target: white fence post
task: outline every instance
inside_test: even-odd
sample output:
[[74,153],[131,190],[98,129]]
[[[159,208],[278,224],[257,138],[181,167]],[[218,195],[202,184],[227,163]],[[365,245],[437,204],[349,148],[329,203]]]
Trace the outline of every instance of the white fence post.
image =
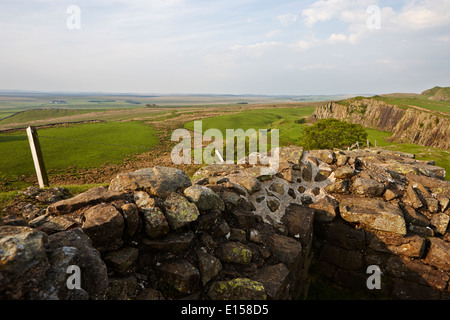
[[49,185],[48,178],[41,149],[36,128],[31,126],[26,129],[34,164],[40,188],[48,187]]

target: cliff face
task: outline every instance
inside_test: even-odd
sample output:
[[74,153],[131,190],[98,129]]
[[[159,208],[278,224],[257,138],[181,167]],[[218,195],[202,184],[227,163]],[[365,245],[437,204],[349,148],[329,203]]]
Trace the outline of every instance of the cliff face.
[[384,131],[389,131],[394,132],[391,141],[414,143],[425,146],[443,149],[450,150],[450,119],[414,109],[409,109],[405,110],[395,106],[373,99],[364,99],[357,101],[353,101],[348,105],[339,104],[335,102],[331,102],[316,108],[313,116],[317,119],[335,118],[341,120],[343,120]]

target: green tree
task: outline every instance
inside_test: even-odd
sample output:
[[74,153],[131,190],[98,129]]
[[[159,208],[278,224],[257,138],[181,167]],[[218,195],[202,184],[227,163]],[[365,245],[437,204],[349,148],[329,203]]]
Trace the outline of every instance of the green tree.
[[322,119],[313,125],[303,129],[303,147],[308,150],[317,149],[328,149],[349,147],[358,141],[363,143],[367,138],[367,133],[361,125],[357,124],[352,124],[347,122],[334,119]]

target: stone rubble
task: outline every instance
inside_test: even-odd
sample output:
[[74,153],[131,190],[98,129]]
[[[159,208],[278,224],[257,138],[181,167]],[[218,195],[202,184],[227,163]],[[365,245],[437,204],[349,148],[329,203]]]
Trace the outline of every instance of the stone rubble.
[[[107,188],[94,188],[72,198],[64,199],[62,190],[55,190],[56,199],[47,191],[31,188],[26,191],[29,198],[47,199],[49,206],[32,214],[22,205],[23,217],[8,216],[0,220],[0,299],[194,299],[277,299],[299,299],[307,297],[311,264],[323,276],[342,286],[366,290],[367,266],[378,265],[383,273],[382,295],[398,299],[450,299],[450,236],[448,227],[450,220],[450,182],[444,180],[446,171],[429,163],[415,160],[413,155],[374,149],[347,151],[319,150],[305,151],[300,147],[280,147],[280,164],[275,172],[270,165],[251,165],[240,160],[239,165],[215,164],[203,167],[195,173],[192,180],[180,170],[167,167],[154,167],[117,175]],[[72,264],[81,268],[81,289],[68,289],[66,282],[69,275],[66,270]]]

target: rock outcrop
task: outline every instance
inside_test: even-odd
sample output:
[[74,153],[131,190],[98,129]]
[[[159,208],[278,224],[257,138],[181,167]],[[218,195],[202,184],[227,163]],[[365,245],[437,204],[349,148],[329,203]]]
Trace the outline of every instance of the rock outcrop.
[[[444,180],[445,171],[428,163],[417,161],[410,155],[380,150],[337,151],[327,150],[306,151],[298,147],[284,147],[280,150],[280,161],[277,172],[270,166],[242,164],[236,165],[214,164],[200,169],[191,180],[180,170],[164,167],[149,168],[119,175],[112,180],[109,188],[94,188],[75,197],[54,202],[33,219],[24,211],[25,220],[10,216],[0,220],[0,299],[112,299],[299,299],[307,296],[310,266],[313,262],[319,273],[340,285],[366,290],[367,266],[378,265],[383,274],[381,293],[399,299],[430,298],[434,299],[449,298],[450,260],[450,236],[448,230],[450,211],[450,183]],[[67,284],[71,265],[81,269],[81,288],[70,289]]]
[[412,143],[418,144],[424,146],[450,150],[450,120],[446,117],[419,110],[413,108],[403,109],[393,105],[389,105],[381,101],[374,99],[364,99],[360,100],[353,100],[347,105],[341,104],[337,102],[330,102],[321,106],[316,108],[313,117],[320,119],[333,118],[363,125],[365,127],[374,128],[383,131],[394,132],[390,138],[392,141]]

